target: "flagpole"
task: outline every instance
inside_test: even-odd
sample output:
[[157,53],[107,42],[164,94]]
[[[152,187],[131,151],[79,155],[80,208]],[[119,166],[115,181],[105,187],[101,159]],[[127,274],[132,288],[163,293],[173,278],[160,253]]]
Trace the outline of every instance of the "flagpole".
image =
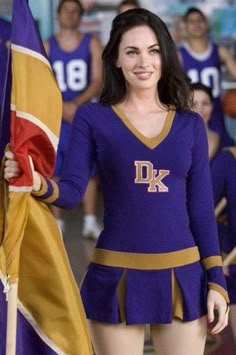
[[[6,272],[7,276],[6,281],[5,290],[7,298],[7,309],[6,344],[6,355],[16,355],[17,322],[18,289],[19,262],[20,256],[20,249],[25,229],[25,225],[28,214],[28,200],[31,192],[17,192],[17,199],[14,193],[11,193],[11,187],[9,186],[9,191],[6,209],[7,213],[6,218],[6,229],[4,239],[4,246],[7,258],[6,259]],[[12,221],[18,221],[11,226]],[[12,236],[17,237],[14,240]],[[13,212],[9,214],[9,210]]]
[[16,348],[17,328],[17,300],[18,286],[18,282],[11,284],[8,292],[8,296],[7,317],[7,325],[6,346],[6,355],[15,355],[16,353]]

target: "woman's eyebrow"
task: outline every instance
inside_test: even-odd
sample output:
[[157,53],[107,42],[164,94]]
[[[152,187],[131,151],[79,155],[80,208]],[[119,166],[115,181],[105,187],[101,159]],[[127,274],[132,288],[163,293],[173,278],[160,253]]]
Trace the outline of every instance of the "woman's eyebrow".
[[[139,48],[135,46],[128,46],[124,48],[127,49],[131,49],[138,50]],[[148,47],[150,49],[157,46],[159,47],[159,44],[157,43],[155,44],[154,44]]]

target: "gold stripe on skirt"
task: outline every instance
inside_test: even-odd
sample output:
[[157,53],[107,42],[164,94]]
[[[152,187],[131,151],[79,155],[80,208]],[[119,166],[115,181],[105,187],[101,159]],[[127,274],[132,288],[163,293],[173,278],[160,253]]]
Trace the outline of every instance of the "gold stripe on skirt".
[[92,262],[95,263],[108,266],[142,270],[158,270],[177,267],[182,266],[196,262],[200,260],[199,249],[195,246],[193,247],[184,249],[177,251],[165,253],[135,253],[115,251],[105,249],[95,248],[92,257]]

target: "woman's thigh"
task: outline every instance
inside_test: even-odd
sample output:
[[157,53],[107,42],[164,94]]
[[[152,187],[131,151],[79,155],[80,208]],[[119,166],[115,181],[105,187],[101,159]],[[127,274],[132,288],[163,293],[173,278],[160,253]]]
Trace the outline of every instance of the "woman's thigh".
[[143,355],[145,329],[145,325],[127,325],[123,323],[121,324],[112,324],[102,323],[94,321],[89,321],[90,332],[94,349],[96,355]]
[[160,325],[151,325],[151,332],[155,353],[159,355],[203,355],[204,351],[207,331],[207,320],[205,316],[201,318],[190,322],[183,322],[179,320],[173,320],[172,324]]

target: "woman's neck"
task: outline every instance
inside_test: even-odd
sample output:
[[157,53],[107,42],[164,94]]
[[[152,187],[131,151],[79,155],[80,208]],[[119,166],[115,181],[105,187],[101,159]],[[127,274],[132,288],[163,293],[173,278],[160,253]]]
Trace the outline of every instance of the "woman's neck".
[[143,90],[141,91],[132,91],[132,93],[127,93],[126,98],[122,101],[120,105],[125,109],[129,111],[143,112],[147,112],[159,110],[166,110],[166,107],[165,107],[160,103],[156,89],[152,94],[149,90]]

